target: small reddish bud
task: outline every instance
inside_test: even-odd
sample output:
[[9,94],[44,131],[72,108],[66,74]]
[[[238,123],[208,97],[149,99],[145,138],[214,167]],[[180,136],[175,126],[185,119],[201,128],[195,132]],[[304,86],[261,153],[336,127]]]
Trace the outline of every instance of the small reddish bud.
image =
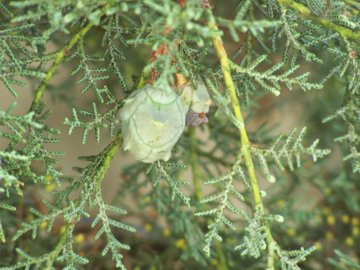
[[[168,49],[166,45],[162,44],[155,50],[151,52],[150,61],[153,62],[157,59],[158,55],[164,55],[168,53]],[[153,84],[157,79],[158,75],[156,68],[153,68],[151,71],[149,82],[149,84]]]
[[159,46],[158,51],[159,49],[159,54],[162,55],[163,55],[167,54],[168,50],[167,46],[163,44]]
[[168,50],[167,46],[163,44],[161,44],[158,48],[151,53],[151,57],[150,58],[151,62],[155,61],[158,55],[163,55],[167,54]]
[[158,74],[157,70],[154,68],[151,70],[150,78],[148,83],[151,84],[152,84],[157,80]]
[[178,0],[178,3],[180,7],[184,8],[186,5],[186,0]]

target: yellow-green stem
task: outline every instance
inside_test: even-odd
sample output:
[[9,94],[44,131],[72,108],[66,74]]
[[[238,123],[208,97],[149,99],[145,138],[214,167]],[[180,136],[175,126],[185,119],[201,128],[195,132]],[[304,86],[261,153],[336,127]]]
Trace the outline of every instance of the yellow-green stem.
[[360,31],[354,31],[348,28],[335,24],[328,20],[319,16],[317,16],[311,12],[311,10],[304,5],[292,0],[277,0],[278,3],[285,7],[290,8],[295,10],[305,17],[314,21],[324,26],[325,27],[334,31],[341,35],[343,38],[360,42]]
[[78,41],[81,38],[92,28],[93,24],[89,23],[77,33],[76,33],[68,43],[68,44],[61,49],[56,55],[56,57],[52,65],[47,72],[45,77],[36,91],[34,97],[30,110],[31,111],[36,111],[37,108],[44,94],[46,88],[50,81],[54,75],[58,67],[63,60],[66,55]]
[[121,130],[119,130],[116,135],[112,142],[103,150],[103,159],[100,167],[95,177],[98,187],[100,188],[103,179],[108,169],[115,154],[119,148],[121,144],[122,140],[122,135]]
[[[47,72],[44,79],[43,80],[35,92],[34,98],[30,108],[29,111],[36,111],[37,108],[44,94],[46,88],[50,81],[54,75],[59,65],[63,62],[64,58],[78,41],[80,41],[78,40],[86,35],[86,33],[95,25],[91,22],[89,22],[89,23],[73,36],[66,46],[65,46],[59,51],[56,54],[55,60]],[[110,5],[108,4],[104,6],[101,10],[103,14],[109,9]]]
[[[226,52],[221,39],[219,35],[215,35],[213,39],[213,43],[218,57],[220,62],[221,67],[224,78],[226,89],[229,94],[231,99],[231,103],[235,116],[240,123],[242,123],[242,127],[239,129],[240,133],[240,150],[244,155],[246,165],[252,187],[255,207],[260,208],[263,212],[263,206],[258,183],[253,162],[250,151],[251,146],[248,137],[243,118],[239,101],[236,94],[236,89],[231,76],[231,72],[230,63]],[[216,25],[209,25],[211,28],[217,31],[218,30]]]
[[[214,35],[213,40],[213,44],[220,62],[221,68],[223,74],[226,90],[229,94],[234,114],[238,121],[243,125],[239,128],[240,136],[240,150],[244,155],[245,162],[250,180],[251,184],[254,201],[254,211],[258,211],[262,214],[264,214],[264,208],[260,192],[258,181],[256,176],[255,169],[250,150],[251,146],[247,133],[243,117],[241,111],[240,103],[236,94],[236,89],[233,81],[231,75],[230,61],[229,60],[220,35]],[[268,224],[264,224],[266,227],[266,236],[268,247],[268,261],[267,270],[274,270],[274,259],[275,257],[274,248],[276,244],[271,234],[270,228]],[[218,32],[217,26],[213,23],[209,23],[210,28],[217,32]]]

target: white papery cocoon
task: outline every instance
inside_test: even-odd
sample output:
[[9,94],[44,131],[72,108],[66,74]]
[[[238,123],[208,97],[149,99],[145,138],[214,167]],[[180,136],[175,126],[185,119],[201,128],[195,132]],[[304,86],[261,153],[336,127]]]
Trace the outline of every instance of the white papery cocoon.
[[185,125],[185,116],[188,109],[181,101],[177,94],[173,90],[160,88],[151,85],[147,85],[143,88],[136,91],[127,98],[124,105],[120,111],[121,127],[123,135],[123,147],[125,151],[129,151],[138,160],[147,163],[151,163],[160,160],[166,161],[170,158],[172,149],[184,131]]

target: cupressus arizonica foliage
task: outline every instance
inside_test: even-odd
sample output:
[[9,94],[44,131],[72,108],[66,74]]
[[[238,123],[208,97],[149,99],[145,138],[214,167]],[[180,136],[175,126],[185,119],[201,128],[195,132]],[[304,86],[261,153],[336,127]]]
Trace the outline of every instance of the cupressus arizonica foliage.
[[[343,192],[325,203],[334,204],[342,202],[346,205],[346,213],[356,217],[360,212],[360,197],[352,193],[359,187],[360,159],[359,147],[360,93],[359,45],[360,41],[360,3],[350,0],[253,0],[221,1],[199,0],[132,0],[127,1],[97,0],[27,0],[0,2],[0,69],[1,93],[8,91],[15,97],[21,98],[22,92],[30,88],[29,81],[36,84],[33,101],[25,115],[13,114],[16,103],[0,111],[0,135],[7,144],[0,152],[0,269],[91,269],[99,258],[82,248],[75,231],[85,220],[92,232],[90,244],[101,238],[100,253],[114,261],[105,269],[140,269],[152,266],[170,269],[276,269],[289,270],[322,268],[327,262],[318,262],[314,246],[304,238],[296,247],[285,231],[305,223],[300,217],[315,217],[314,213],[282,211],[291,208],[294,200],[288,199],[288,206],[276,207],[274,199],[289,197],[286,178],[309,177],[299,172],[306,170],[319,172],[315,184],[320,190],[331,188]],[[178,88],[181,79],[187,81],[196,89],[200,81],[204,82],[212,100],[208,125],[186,128],[167,163],[160,160],[150,164],[135,162],[123,169],[124,180],[120,185],[116,203],[104,202],[101,186],[114,155],[121,155],[122,136],[119,113],[127,96],[148,84],[153,87]],[[323,120],[341,151],[345,171],[333,181],[320,181],[322,169],[331,150],[320,147],[318,139],[309,143],[305,138],[307,129],[298,123],[292,123],[294,131],[273,137],[267,127],[261,127],[251,134],[247,127],[252,120],[244,117],[253,111],[260,96],[278,96],[287,89],[295,91],[319,91],[319,99],[325,99],[327,92],[323,87],[329,82],[334,85],[330,90],[341,92],[341,101]],[[93,93],[92,105],[84,109],[72,105],[65,120],[70,136],[74,130],[81,129],[83,133],[82,144],[94,132],[97,141],[104,140],[109,144],[101,152],[81,159],[89,162],[84,168],[76,168],[77,177],[68,177],[57,167],[57,156],[65,153],[51,151],[51,144],[61,143],[58,128],[45,121],[51,112],[43,97],[47,91],[58,102],[69,102],[66,91],[56,92],[52,84],[54,76],[65,64],[74,63],[74,69],[65,75],[77,78],[78,86],[72,85],[71,92],[80,87],[81,93]],[[158,260],[141,259],[131,260],[139,241],[147,241],[135,226],[122,221],[127,212],[123,198],[130,194],[147,198],[139,207],[152,206],[168,225],[162,238],[171,237],[166,249],[178,248],[176,254],[164,253],[174,259],[170,263],[158,254]],[[56,189],[41,204],[41,209],[24,201],[24,195],[34,187],[43,188],[56,182]],[[347,255],[340,250],[328,261],[333,269],[360,269],[348,256],[360,256],[355,250]],[[126,67],[136,63],[132,70],[133,82],[127,81]],[[16,214],[20,208],[32,217],[27,220]],[[191,182],[181,181],[185,171],[191,171]],[[320,76],[312,77],[309,70],[321,69]],[[311,218],[306,221],[304,229],[312,231]],[[324,163],[308,165],[307,159],[315,162],[325,158]],[[342,127],[340,132],[331,132],[332,125]],[[33,167],[34,160],[42,165],[41,171]],[[270,184],[269,191],[276,190],[267,194],[263,189]],[[50,43],[56,43],[56,49],[49,50]],[[148,51],[148,59],[135,59],[143,56]],[[313,100],[312,108],[321,103]],[[150,182],[153,186],[143,194]],[[45,238],[50,241],[41,247]],[[357,226],[354,218],[353,229]]]

